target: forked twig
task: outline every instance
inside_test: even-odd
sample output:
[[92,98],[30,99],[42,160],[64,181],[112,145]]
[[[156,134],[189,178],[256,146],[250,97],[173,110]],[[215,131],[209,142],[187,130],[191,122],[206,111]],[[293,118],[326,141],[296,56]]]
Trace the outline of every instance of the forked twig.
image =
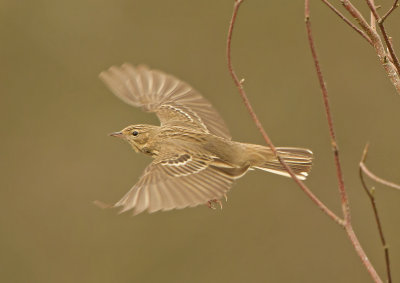
[[362,185],[370,200],[373,210],[377,226],[381,241],[384,250],[385,260],[386,270],[388,281],[388,283],[392,282],[391,274],[390,261],[389,252],[389,248],[386,242],[383,232],[382,224],[381,223],[376,204],[374,193],[374,189],[369,190],[363,176],[363,170],[362,166],[365,162],[368,150],[368,144],[367,144],[364,149],[362,157],[359,165],[359,174]]
[[241,82],[237,76],[233,68],[231,58],[231,42],[233,30],[238,11],[241,4],[244,0],[235,0],[234,8],[231,19],[228,32],[227,43],[227,58],[229,71],[232,77],[234,82],[238,89],[241,97],[246,107],[258,129],[262,135],[265,141],[271,149],[280,162],[283,167],[285,168],[292,178],[306,194],[319,208],[337,223],[342,226],[344,226],[344,221],[328,208],[318,197],[314,195],[308,187],[300,180],[296,176],[288,165],[284,161],[279,155],[274,145],[268,135],[265,131],[254,110],[251,104],[243,87]]
[[372,45],[372,41],[371,40],[365,32],[360,29],[356,26],[349,20],[338,10],[327,0],[322,0],[323,4],[324,3],[337,15],[347,24],[363,37],[364,39],[368,41],[368,43]]
[[[370,17],[370,25],[372,29],[376,32],[376,19],[374,14],[371,10]],[[371,1],[375,8],[375,0],[371,0]]]
[[368,169],[364,163],[361,163],[360,166],[363,171],[368,177],[376,182],[395,189],[400,190],[400,185],[397,184],[383,179],[377,176]]
[[[341,198],[344,220],[335,214],[318,199],[305,184],[298,179],[287,164],[282,160],[277,152],[275,147],[261,124],[250,103],[241,81],[237,76],[233,68],[231,58],[231,46],[232,34],[238,11],[243,0],[235,0],[234,7],[228,33],[227,44],[227,53],[228,67],[235,84],[237,87],[245,105],[262,136],[282,165],[288,172],[292,178],[320,209],[337,223],[344,228],[355,250],[368,271],[370,275],[375,282],[382,282],[373,265],[369,260],[358,239],[352,227],[347,193],[345,189],[339,157],[339,153],[334,130],[332,117],[329,103],[328,94],[323,77],[316,52],[311,30],[309,6],[309,0],[305,0],[305,16],[308,38],[323,97],[326,115],[327,115],[328,125],[334,157]],[[364,31],[363,33],[371,42],[377,51],[378,55],[381,55],[384,49],[377,33],[371,28],[358,11],[349,1],[342,0],[344,5],[356,19]],[[396,85],[396,78],[393,82],[400,94],[400,84]],[[385,69],[391,71],[390,67],[384,65]],[[340,13],[338,14],[342,19],[346,19],[340,15]],[[329,2],[322,0],[328,5]]]
[[318,59],[312,34],[310,18],[309,0],[305,0],[305,14],[307,34],[312,55],[316,70],[320,85],[324,100],[326,115],[327,115],[328,123],[332,146],[334,153],[337,176],[339,183],[339,190],[341,195],[343,212],[345,221],[345,230],[355,250],[372,278],[376,282],[382,282],[373,265],[369,260],[358,239],[353,229],[351,222],[351,218],[347,194],[344,186],[339,157],[339,153],[333,128],[333,120],[331,116],[327,90]]
[[[397,184],[383,179],[377,176],[368,169],[364,161],[366,157],[364,157],[361,161],[359,165],[360,165],[360,168],[363,172],[365,174],[371,179],[378,183],[395,189],[400,190],[400,185]],[[364,155],[362,156],[366,156],[368,148],[367,145],[365,150],[364,151]]]
[[308,39],[317,75],[322,93],[324,104],[328,125],[332,149],[334,154],[334,158],[336,169],[337,177],[339,185],[339,190],[341,197],[342,208],[345,222],[350,222],[350,213],[349,209],[348,198],[345,188],[339,155],[339,152],[334,129],[333,121],[328,95],[328,93],[317,56],[314,41],[312,35],[311,25],[310,18],[309,1],[307,0],[305,2],[305,19]]
[[367,0],[367,3],[369,7],[377,22],[380,29],[386,45],[389,51],[390,56],[393,61],[394,66],[395,65],[398,75],[400,75],[400,63],[398,58],[396,54],[395,53],[392,42],[391,42],[384,26],[382,18],[380,17],[374,4],[373,0]]
[[[344,7],[357,22],[361,28],[369,37],[381,63],[385,70],[387,75],[395,88],[398,94],[400,94],[400,75],[398,66],[396,66],[394,62],[392,63],[385,48],[379,35],[368,23],[364,18],[358,9],[354,6],[350,0],[340,0]],[[386,39],[391,45],[389,38]],[[388,53],[391,54],[391,52]],[[395,60],[395,58],[392,59]]]
[[382,18],[381,22],[383,23],[386,19],[396,8],[400,6],[399,1],[400,0],[395,0],[392,6],[388,11]]

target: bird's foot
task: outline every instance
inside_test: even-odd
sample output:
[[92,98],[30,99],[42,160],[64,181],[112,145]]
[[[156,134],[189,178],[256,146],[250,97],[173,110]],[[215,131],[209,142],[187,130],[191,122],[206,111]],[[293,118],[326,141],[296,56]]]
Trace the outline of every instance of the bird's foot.
[[216,206],[215,208],[214,203],[218,203],[220,207],[221,211],[223,207],[221,200],[215,199],[212,200],[208,201],[206,205],[211,209],[216,209]]

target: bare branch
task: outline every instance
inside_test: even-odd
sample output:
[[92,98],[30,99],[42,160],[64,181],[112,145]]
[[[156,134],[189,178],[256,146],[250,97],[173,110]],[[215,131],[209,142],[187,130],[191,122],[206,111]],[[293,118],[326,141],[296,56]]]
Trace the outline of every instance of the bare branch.
[[[373,12],[371,10],[370,21],[370,25],[372,29],[376,32],[376,20]],[[374,0],[371,0],[372,3],[375,7],[375,3]]]
[[371,40],[365,32],[361,30],[356,26],[349,20],[338,10],[327,0],[322,0],[322,2],[323,2],[336,14],[346,23],[358,33],[366,40],[368,41],[368,43],[372,45],[372,41]]
[[379,177],[374,174],[368,169],[364,163],[361,163],[360,166],[364,173],[370,178],[376,182],[395,189],[400,190],[400,185],[397,184],[383,179]]
[[392,43],[390,40],[385,28],[382,20],[379,15],[373,2],[373,0],[367,0],[367,3],[370,8],[370,9],[378,23],[380,29],[385,41],[385,43],[389,51],[389,52],[397,71],[397,75],[400,75],[400,63],[398,58],[396,54],[395,53]]
[[[396,64],[391,62],[383,44],[377,32],[372,29],[362,15],[354,5],[348,0],[341,0],[342,4],[345,8],[358,23],[371,40],[374,48],[382,65],[384,68],[388,76],[395,88],[398,94],[400,94],[400,74],[397,69]],[[389,38],[386,39],[389,41]],[[379,25],[379,19],[378,22]]]
[[386,270],[388,281],[388,283],[392,283],[390,263],[389,250],[389,249],[386,243],[385,237],[384,237],[382,225],[380,219],[377,208],[373,189],[369,190],[364,179],[362,166],[364,163],[367,155],[368,149],[368,145],[367,143],[363,152],[362,158],[360,162],[359,170],[359,174],[362,185],[370,200],[373,210],[375,218],[383,249],[384,249],[385,260]]
[[374,267],[368,258],[359,241],[353,229],[351,222],[351,218],[347,194],[344,184],[339,157],[339,153],[334,131],[333,124],[328,97],[328,93],[322,73],[316,51],[312,34],[310,18],[309,0],[305,0],[305,14],[307,33],[310,47],[316,70],[324,100],[325,110],[327,116],[329,129],[334,156],[337,176],[339,184],[339,190],[341,195],[342,205],[345,223],[344,227],[349,238],[355,250],[372,278],[376,282],[382,282]]
[[308,39],[314,63],[323,97],[324,104],[328,125],[331,142],[331,146],[334,154],[334,158],[336,169],[337,177],[339,184],[339,191],[341,196],[342,208],[345,222],[350,222],[350,214],[349,210],[348,197],[345,189],[340,161],[339,158],[339,152],[335,134],[333,120],[328,96],[328,92],[326,87],[322,73],[316,51],[312,34],[310,18],[309,5],[309,1],[307,0],[305,2],[305,17],[307,32]]
[[363,158],[359,164],[360,168],[363,172],[365,174],[371,179],[376,182],[381,184],[395,189],[400,190],[400,185],[397,184],[383,179],[377,176],[368,169],[364,161],[365,161],[368,149],[368,144],[364,150]]
[[306,194],[318,207],[332,219],[337,223],[342,226],[344,225],[344,221],[333,212],[320,200],[311,191],[302,181],[298,179],[291,169],[283,160],[278,154],[276,148],[267,134],[264,129],[255,112],[252,107],[245,91],[233,68],[231,58],[231,42],[233,30],[239,8],[243,0],[235,0],[234,8],[231,19],[228,32],[227,43],[227,54],[228,68],[233,80],[239,91],[241,97],[246,107],[258,129],[262,135],[265,141],[271,149],[282,165],[288,172],[292,178]]
[[388,11],[382,18],[381,22],[383,23],[386,19],[396,8],[400,6],[399,0],[395,0],[393,5],[392,6]]

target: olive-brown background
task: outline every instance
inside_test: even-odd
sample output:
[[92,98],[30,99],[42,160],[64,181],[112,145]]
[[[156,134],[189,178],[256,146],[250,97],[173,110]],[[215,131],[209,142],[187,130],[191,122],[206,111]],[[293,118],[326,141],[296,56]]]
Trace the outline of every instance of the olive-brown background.
[[[1,165],[0,172],[0,282],[366,282],[370,279],[343,231],[322,213],[290,179],[259,172],[251,172],[236,183],[223,210],[211,210],[204,206],[189,209],[132,217],[128,214],[119,215],[113,210],[102,210],[92,204],[92,200],[115,202],[134,184],[150,159],[133,152],[127,145],[106,135],[131,123],[158,123],[156,117],[132,108],[115,98],[98,79],[98,74],[109,66],[125,62],[142,63],[172,73],[190,83],[210,100],[225,118],[235,140],[259,143],[263,142],[242,103],[227,71],[225,55],[226,37],[233,1],[126,0],[110,1],[62,1],[39,0],[35,1],[1,1],[0,20]],[[240,12],[233,41],[233,59],[239,76],[246,79],[245,86],[256,111],[276,145],[309,147],[315,154],[315,165],[307,184],[333,210],[340,212],[340,203],[322,100],[306,39],[302,1],[245,1]],[[400,96],[396,94],[371,48],[359,37],[318,1],[311,1],[315,37],[330,93],[347,188],[349,193],[355,230],[378,272],[384,277],[383,255],[369,203],[358,178],[358,162],[366,141],[371,142],[368,166],[384,178],[400,182],[400,149],[399,144]],[[394,281],[400,281],[399,192],[377,185],[376,195],[392,257]],[[400,10],[386,22],[396,45],[400,47]],[[385,8],[392,1],[384,1]]]

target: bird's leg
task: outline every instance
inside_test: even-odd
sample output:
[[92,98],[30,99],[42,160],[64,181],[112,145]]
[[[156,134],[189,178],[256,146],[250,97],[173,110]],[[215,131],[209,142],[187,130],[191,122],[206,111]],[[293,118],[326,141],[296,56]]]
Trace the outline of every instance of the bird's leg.
[[213,203],[218,203],[222,211],[222,207],[223,208],[221,200],[215,199],[212,200],[208,201],[206,205],[210,208],[212,209],[216,209],[213,205]]
[[215,207],[213,207],[212,202],[213,201],[208,201],[206,204],[208,208],[213,209],[215,209]]

